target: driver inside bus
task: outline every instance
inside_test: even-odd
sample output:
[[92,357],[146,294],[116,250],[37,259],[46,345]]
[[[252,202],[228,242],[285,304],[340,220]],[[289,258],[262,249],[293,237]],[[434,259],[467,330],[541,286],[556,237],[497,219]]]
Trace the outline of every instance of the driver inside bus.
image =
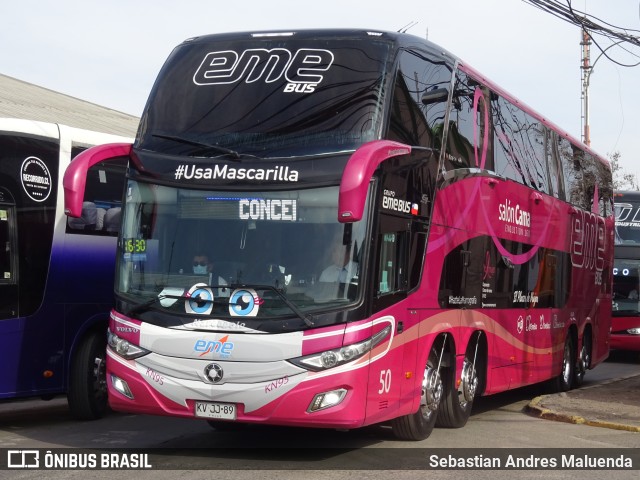
[[202,253],[198,253],[193,258],[193,274],[198,275],[205,275],[212,272],[213,268],[213,264],[209,260],[208,256]]
[[215,290],[215,295],[221,297],[228,297],[230,293],[230,290],[228,286],[228,282],[222,277],[214,273],[214,264],[209,259],[208,255],[201,252],[193,256],[193,263],[192,270],[194,275],[209,275],[209,284],[218,286]]
[[358,264],[350,260],[350,250],[343,245],[336,245],[332,251],[330,257],[331,264],[323,270],[319,278],[319,282],[328,282],[351,283],[357,275],[358,268]]

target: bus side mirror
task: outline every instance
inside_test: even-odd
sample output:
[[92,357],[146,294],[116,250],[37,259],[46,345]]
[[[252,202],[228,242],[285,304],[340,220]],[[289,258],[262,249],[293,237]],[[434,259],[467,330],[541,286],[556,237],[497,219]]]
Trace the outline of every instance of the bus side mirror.
[[63,179],[64,197],[65,204],[64,209],[66,215],[77,218],[81,216],[88,170],[95,164],[117,157],[130,156],[132,144],[127,143],[115,143],[102,145],[92,147],[82,152],[74,158],[65,171]]
[[362,219],[368,187],[372,176],[378,165],[387,159],[392,157],[411,154],[411,146],[388,140],[375,140],[367,143],[358,148],[350,157],[344,170],[340,186],[338,204],[338,221],[342,223],[356,222]]

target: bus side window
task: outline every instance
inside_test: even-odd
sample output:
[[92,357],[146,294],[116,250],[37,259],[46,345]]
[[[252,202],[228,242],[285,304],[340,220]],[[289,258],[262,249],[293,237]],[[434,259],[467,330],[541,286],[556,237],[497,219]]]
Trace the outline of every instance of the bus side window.
[[582,203],[587,211],[597,212],[603,216],[609,216],[612,212],[611,205],[613,193],[613,185],[612,181],[601,181],[607,178],[605,171],[606,167],[603,163],[598,161],[597,158],[590,154],[585,154],[583,162],[583,198]]
[[402,260],[404,247],[406,243],[406,232],[385,232],[380,234],[379,244],[380,248],[377,284],[377,293],[379,296],[397,292],[402,289],[404,283],[403,279],[406,274]]
[[84,201],[82,207],[82,212],[81,217],[75,218],[69,216],[68,223],[69,227],[74,230],[95,230],[96,228],[98,215],[96,206],[94,202]]
[[443,125],[446,108],[447,94],[427,105],[420,100],[425,92],[445,90],[449,89],[452,73],[450,67],[442,63],[441,59],[431,58],[424,52],[407,50],[402,51],[399,64],[399,69],[396,79],[391,107],[388,131],[386,138],[410,145],[416,145],[439,149],[441,145]]
[[411,253],[410,239],[412,234],[408,228],[408,220],[400,217],[381,215],[380,221],[381,225],[376,244],[375,286],[376,296],[374,300],[374,311],[378,311],[389,306],[406,297],[409,287],[410,278],[415,278],[415,274],[409,271],[409,257]]
[[455,169],[480,168],[484,170],[495,171],[493,145],[494,140],[490,100],[494,95],[490,90],[479,82],[463,72],[457,71],[453,97],[453,101],[449,119],[448,132],[444,166],[447,171]]
[[547,133],[546,127],[518,107],[501,96],[493,95],[492,108],[494,131],[495,163],[495,171],[500,175],[542,192],[550,193],[547,165],[546,137]]
[[550,184],[551,194],[563,201],[566,199],[564,173],[562,166],[562,161],[559,149],[559,143],[557,139],[557,134],[548,130],[545,139],[545,147],[547,159],[549,167]]
[[584,152],[565,138],[557,137],[557,150],[561,164],[565,185],[566,201],[575,206],[585,208],[584,198],[585,200],[583,179],[584,173]]
[[[82,214],[79,218],[67,217],[67,233],[98,235],[117,236],[120,228],[121,205],[127,164],[127,159],[123,157],[96,164],[88,170]],[[74,151],[75,155],[81,151]]]

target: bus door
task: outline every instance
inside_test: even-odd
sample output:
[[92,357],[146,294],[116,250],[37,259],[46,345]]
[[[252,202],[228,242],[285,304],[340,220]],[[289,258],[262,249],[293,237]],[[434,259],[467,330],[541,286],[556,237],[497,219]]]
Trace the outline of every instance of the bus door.
[[[373,292],[374,298],[373,304],[374,311],[385,312],[380,317],[389,317],[393,323],[394,344],[407,322],[406,311],[400,308],[396,309],[391,308],[407,296],[406,277],[408,265],[408,234],[410,226],[410,222],[403,218],[390,215],[380,215],[378,231],[375,240],[373,254],[375,259]],[[388,352],[382,361],[373,363],[369,373],[369,395],[367,405],[367,418],[374,418],[390,408],[397,408],[402,383],[403,357],[404,348],[394,348]]]
[[[415,330],[420,319],[414,308],[409,309],[404,301],[410,292],[418,287],[420,283],[426,247],[428,224],[425,219],[419,217],[419,206],[414,217],[380,213],[373,249],[374,264],[373,269],[373,309],[376,317],[394,319],[394,345],[402,345],[402,348],[393,348],[385,357],[383,361],[373,363],[370,371],[369,401],[367,405],[367,418],[383,414],[385,409],[395,407],[402,398],[413,398],[415,381],[421,381],[424,365],[417,366],[419,342],[412,341],[410,332]],[[407,372],[415,372],[414,378],[407,377]]]

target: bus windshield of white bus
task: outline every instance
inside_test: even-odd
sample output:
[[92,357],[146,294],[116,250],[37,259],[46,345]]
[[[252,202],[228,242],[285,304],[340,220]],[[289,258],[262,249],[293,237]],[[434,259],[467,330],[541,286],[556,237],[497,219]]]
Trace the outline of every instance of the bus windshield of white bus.
[[626,202],[615,203],[615,245],[631,245],[640,246],[640,202]]
[[184,43],[174,50],[158,76],[162,79],[151,92],[135,147],[143,150],[158,151],[171,155],[213,157],[225,154],[257,156],[261,158],[303,155],[353,150],[363,143],[379,138],[383,121],[381,114],[386,82],[390,69],[390,42],[385,40],[301,37],[287,38],[286,44],[277,36],[252,37],[248,35],[244,41],[239,41],[237,36],[227,41],[202,37]]
[[[129,180],[118,258],[116,294],[136,310],[142,304],[171,314],[208,314],[220,316],[244,316],[269,317],[294,315],[298,313],[344,306],[357,300],[362,286],[359,282],[364,256],[363,248],[368,221],[340,225],[336,219],[338,186],[299,190],[234,192],[185,189],[155,185]],[[201,304],[188,300],[201,294]]]
[[[639,297],[640,289],[640,203],[627,198],[623,198],[615,204],[615,242],[616,248],[613,273],[613,316],[624,316],[640,314],[640,301]],[[637,247],[635,248],[621,248],[623,247]]]
[[613,272],[613,316],[620,315],[636,314],[640,313],[640,259],[620,258],[615,257]]

